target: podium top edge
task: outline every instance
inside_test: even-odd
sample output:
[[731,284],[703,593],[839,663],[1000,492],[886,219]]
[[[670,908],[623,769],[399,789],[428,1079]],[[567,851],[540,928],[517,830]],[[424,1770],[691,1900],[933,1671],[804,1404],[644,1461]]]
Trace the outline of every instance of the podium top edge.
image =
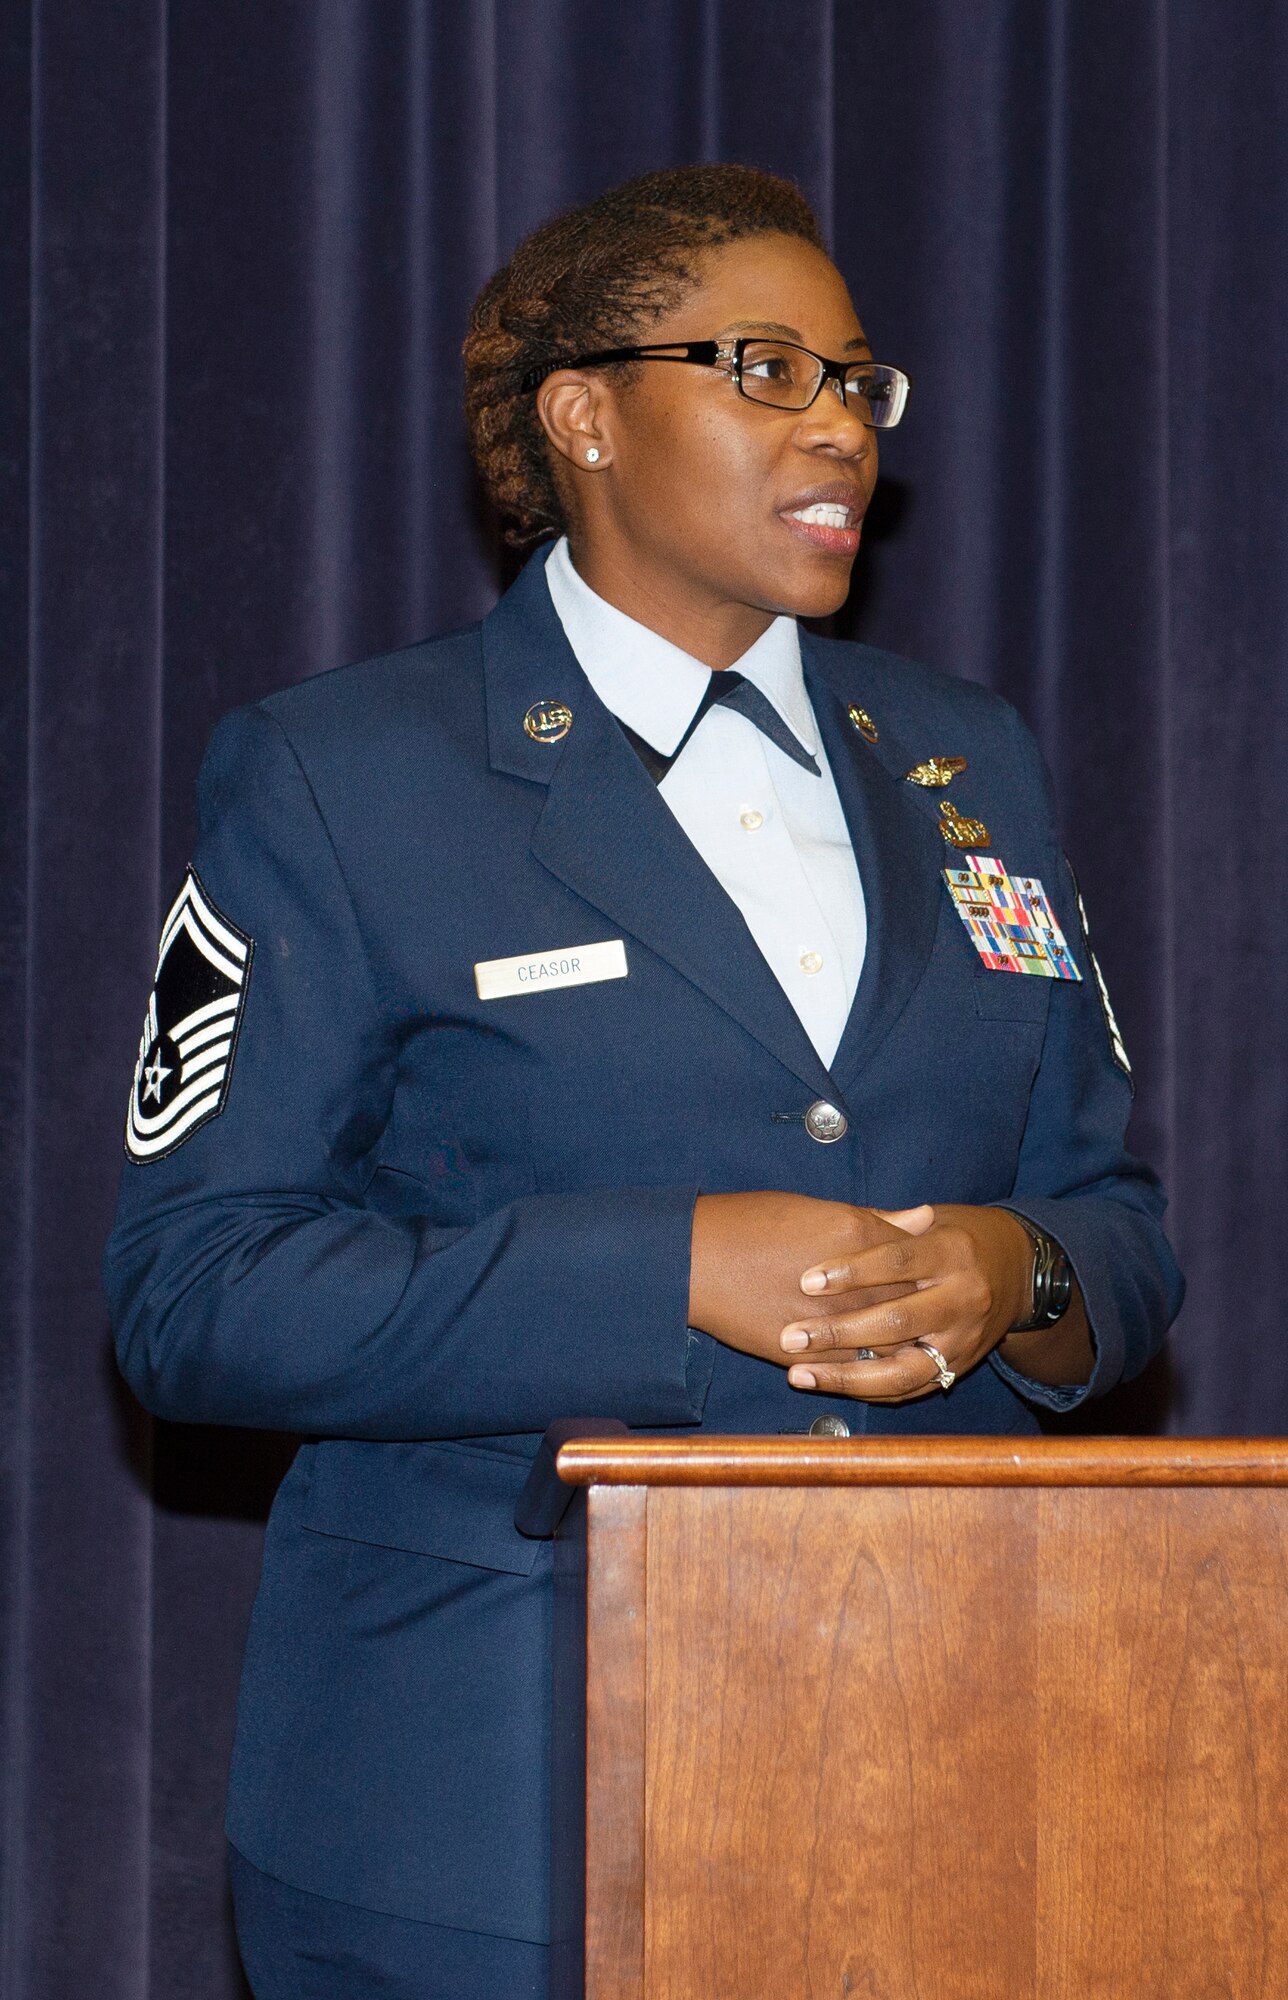
[[633,1436],[614,1439],[574,1437],[561,1445],[556,1462],[559,1479],[571,1486],[1034,1486],[1158,1487],[1177,1486],[1288,1486],[1288,1439],[1147,1439],[1108,1437],[1074,1439],[948,1436],[915,1438],[887,1437],[839,1440],[720,1436],[686,1438]]

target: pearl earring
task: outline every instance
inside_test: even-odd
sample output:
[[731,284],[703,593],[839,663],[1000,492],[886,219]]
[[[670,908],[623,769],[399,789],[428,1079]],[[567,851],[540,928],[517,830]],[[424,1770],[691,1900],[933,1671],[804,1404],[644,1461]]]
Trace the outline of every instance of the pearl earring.
[[598,461],[600,456],[599,448],[592,447],[587,450],[586,457],[588,463],[594,463]]

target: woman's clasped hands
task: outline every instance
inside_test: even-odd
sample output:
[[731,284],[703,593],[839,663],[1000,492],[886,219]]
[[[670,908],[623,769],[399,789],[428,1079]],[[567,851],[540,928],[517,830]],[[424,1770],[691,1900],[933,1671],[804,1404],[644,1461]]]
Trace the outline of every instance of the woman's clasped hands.
[[787,1367],[793,1387],[890,1405],[925,1395],[975,1367],[1029,1311],[1033,1251],[1023,1227],[1006,1209],[944,1205],[885,1212],[782,1193],[699,1196],[694,1217],[689,1321],[727,1344]]
[[1019,1222],[1004,1209],[924,1205],[908,1211],[873,1211],[897,1233],[857,1252],[824,1260],[803,1273],[799,1286],[814,1307],[826,1302],[826,1317],[801,1316],[780,1333],[780,1347],[791,1360],[788,1380],[797,1388],[892,1404],[925,1394],[977,1366],[1027,1311],[1031,1279],[1031,1245]]

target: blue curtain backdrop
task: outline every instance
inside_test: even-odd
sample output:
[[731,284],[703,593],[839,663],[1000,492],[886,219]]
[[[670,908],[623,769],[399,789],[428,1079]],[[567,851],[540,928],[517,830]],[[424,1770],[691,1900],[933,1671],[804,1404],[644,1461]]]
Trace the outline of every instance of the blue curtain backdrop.
[[199,752],[220,713],[285,681],[479,616],[504,573],[494,532],[473,490],[459,411],[458,345],[474,291],[532,223],[634,171],[703,158],[739,158],[795,175],[817,202],[878,351],[914,378],[910,418],[884,449],[887,480],[848,626],[1005,690],[1041,736],[1139,1083],[1137,1137],[1165,1172],[1190,1297],[1170,1360],[1097,1420],[1195,1433],[1288,1431],[1288,1343],[1283,1339],[1288,731],[1288,10],[1271,0],[430,0],[29,1],[11,6],[0,56],[0,458],[5,659],[0,718],[0,1215],[4,1918],[0,1987],[15,2000],[228,2000],[238,1989],[224,1903],[219,1815],[238,1661],[279,1443],[153,1426],[115,1385],[97,1273],[119,1171],[121,1125],[160,915],[187,855]]

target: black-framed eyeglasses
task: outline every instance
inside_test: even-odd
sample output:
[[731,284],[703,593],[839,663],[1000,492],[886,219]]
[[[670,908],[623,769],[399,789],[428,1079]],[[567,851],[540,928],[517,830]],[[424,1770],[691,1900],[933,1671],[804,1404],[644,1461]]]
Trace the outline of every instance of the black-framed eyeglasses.
[[558,370],[653,359],[717,368],[728,375],[744,398],[795,412],[809,408],[828,381],[838,382],[844,403],[863,423],[873,428],[892,429],[902,417],[909,389],[908,379],[900,370],[879,363],[834,361],[792,342],[743,335],[731,341],[672,342],[605,349],[543,364],[526,372],[520,390],[534,391],[548,375]]

